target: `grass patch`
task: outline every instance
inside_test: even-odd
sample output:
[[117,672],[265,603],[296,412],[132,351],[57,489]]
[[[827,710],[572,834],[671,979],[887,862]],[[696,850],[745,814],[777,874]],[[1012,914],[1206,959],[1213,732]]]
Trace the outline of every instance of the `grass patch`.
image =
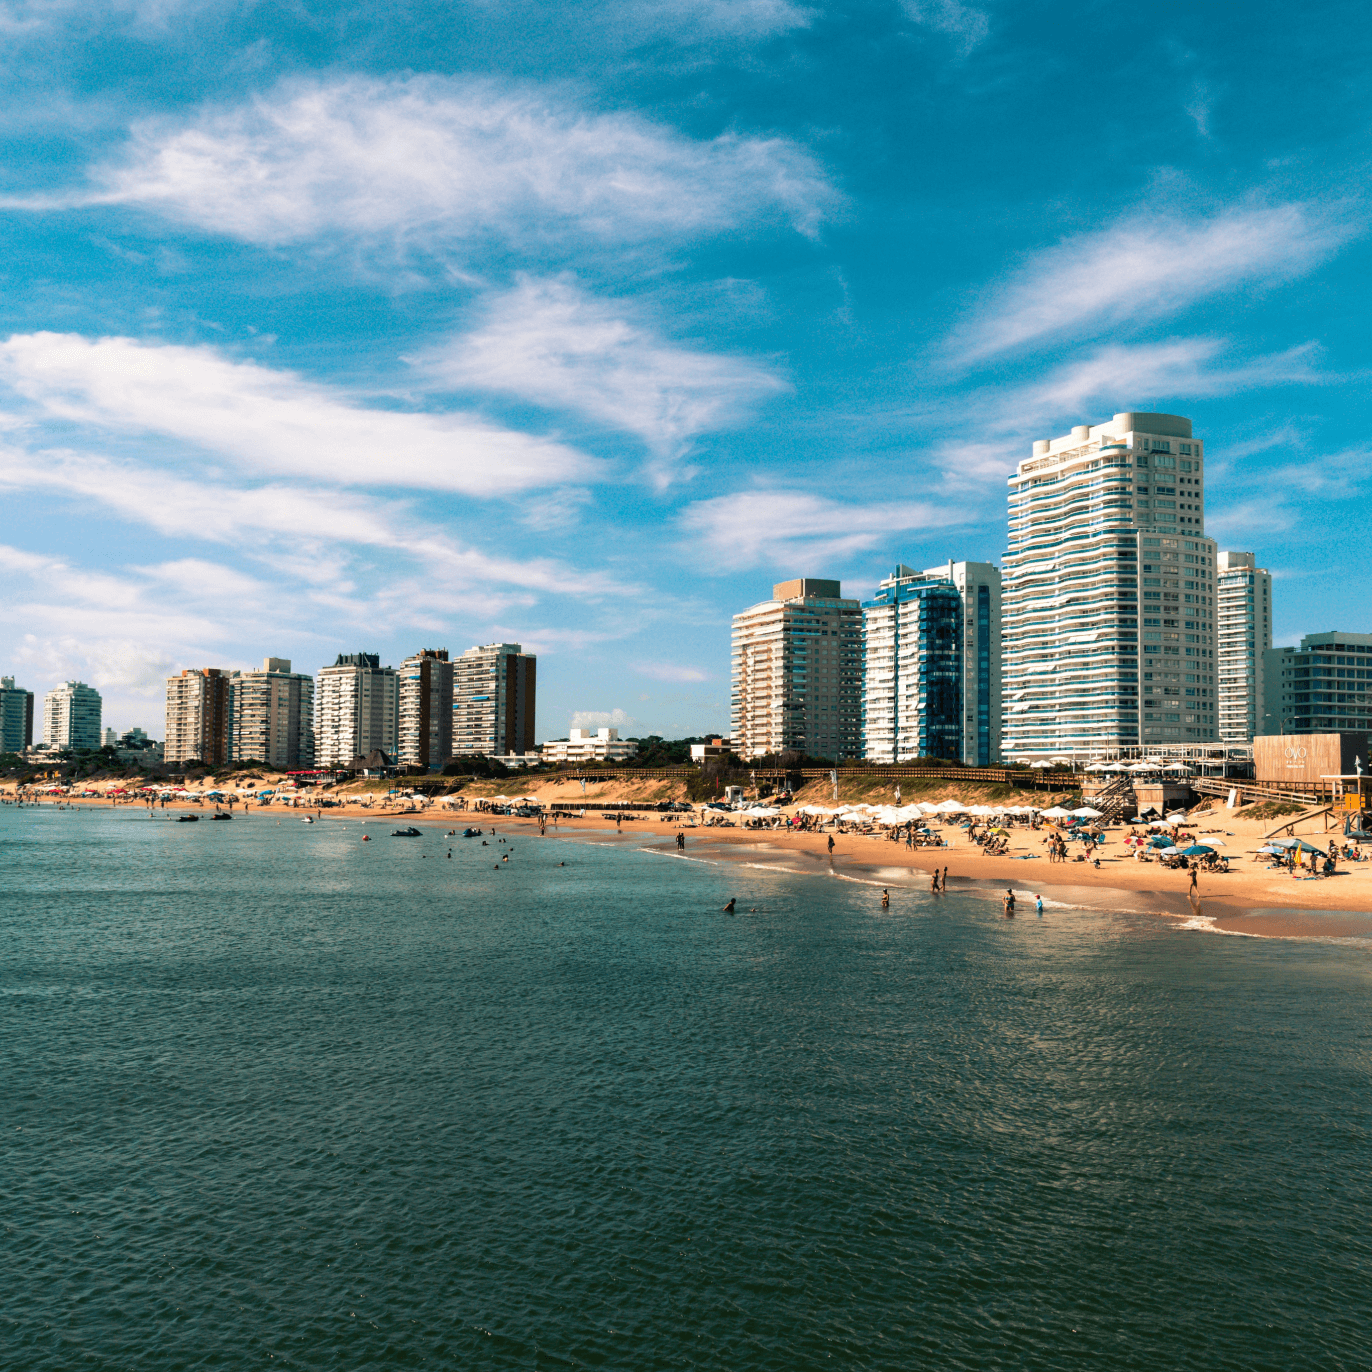
[[1262,820],[1282,818],[1302,813],[1310,807],[1290,802],[1272,801],[1263,801],[1249,806],[1237,808],[1235,814],[1246,819]]

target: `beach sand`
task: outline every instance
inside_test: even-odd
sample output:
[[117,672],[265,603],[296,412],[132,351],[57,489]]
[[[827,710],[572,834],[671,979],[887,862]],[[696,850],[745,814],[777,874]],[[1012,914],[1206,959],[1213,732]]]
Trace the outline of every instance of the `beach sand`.
[[[1127,826],[1108,829],[1099,869],[1086,862],[1049,863],[1045,855],[1047,830],[1010,829],[1010,855],[989,858],[956,827],[942,829],[950,847],[909,849],[881,835],[837,834],[831,860],[826,833],[691,826],[690,817],[643,812],[641,819],[624,822],[621,830],[595,812],[590,799],[585,820],[560,816],[548,834],[577,835],[671,849],[678,829],[686,833],[685,856],[844,876],[885,884],[911,885],[927,890],[933,869],[947,867],[950,885],[969,883],[1015,889],[1021,900],[1043,890],[1061,904],[1062,891],[1070,889],[1095,908],[1107,908],[1125,892],[1132,908],[1150,909],[1174,918],[1203,918],[1215,931],[1273,937],[1372,937],[1372,862],[1340,864],[1337,876],[1303,880],[1267,866],[1268,859],[1253,852],[1281,820],[1249,820],[1222,809],[1197,813],[1184,830],[1231,859],[1229,874],[1199,874],[1199,907],[1189,899],[1190,874],[1126,857]],[[454,829],[481,826],[507,834],[537,835],[538,821],[431,807],[421,811],[353,805],[322,810],[322,823],[366,820],[380,828],[412,823]],[[1318,818],[1296,827],[1295,833],[1322,848],[1334,837]],[[309,811],[270,807],[252,811],[253,817],[298,818]],[[109,800],[72,799],[76,805],[109,805]],[[168,805],[167,810],[201,807],[188,803]]]

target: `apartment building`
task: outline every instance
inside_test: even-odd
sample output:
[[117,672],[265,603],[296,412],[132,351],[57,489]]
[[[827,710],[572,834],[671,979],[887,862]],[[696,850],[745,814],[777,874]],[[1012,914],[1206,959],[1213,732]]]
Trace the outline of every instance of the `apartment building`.
[[1151,743],[1212,741],[1217,737],[1216,545],[1204,533],[1204,453],[1188,418],[1126,411],[1099,425],[1075,427],[1066,437],[1038,441],[1009,481],[1010,536],[1003,569],[1003,753],[1013,757],[1046,757]]
[[394,668],[380,666],[378,653],[338,654],[334,665],[321,668],[315,681],[315,763],[320,768],[348,768],[355,758],[379,751],[392,761],[398,757],[398,674]]
[[399,722],[398,745],[399,760],[402,765],[429,768],[440,767],[453,756],[454,670],[446,649],[424,649],[404,660],[399,670]]
[[0,753],[18,754],[33,743],[34,693],[16,688],[15,677],[0,677]]
[[232,698],[229,672],[218,668],[187,669],[166,680],[166,725],[164,760],[168,765],[197,761],[213,766],[222,766],[232,759]]
[[863,602],[862,757],[871,762],[896,763],[924,757],[961,760],[964,742],[962,696],[963,674],[963,596],[950,580],[938,574],[930,576],[900,564],[880,584],[874,599]]
[[470,648],[454,661],[452,747],[454,756],[528,754],[534,751],[536,696],[536,655],[525,655],[519,643],[500,643]]
[[772,597],[732,617],[731,734],[736,752],[744,760],[790,750],[838,760],[862,756],[862,608],[859,600],[842,598],[840,581],[802,577],[774,585]]
[[637,754],[638,746],[636,742],[620,739],[617,728],[602,727],[595,730],[579,728],[569,730],[569,739],[545,742],[542,746],[541,761],[552,764],[623,761]]
[[1270,648],[1264,653],[1267,715],[1261,734],[1327,733],[1334,731],[1365,732],[1372,728],[1372,635],[1329,631],[1305,635],[1297,647]]
[[1266,699],[1265,654],[1272,646],[1272,579],[1269,571],[1257,568],[1254,554],[1247,552],[1220,551],[1217,558],[1218,690],[1218,740],[1243,745],[1269,730],[1263,726],[1267,710]]
[[232,756],[235,761],[256,762],[282,770],[301,770],[315,766],[314,705],[314,677],[292,672],[289,659],[266,657],[260,671],[234,672],[231,678]]
[[951,560],[939,567],[925,569],[923,577],[946,579],[956,587],[963,601],[961,690],[963,715],[961,761],[970,766],[989,766],[1000,760],[1003,706],[1002,689],[1002,579],[999,567],[988,563]]
[[94,751],[101,747],[101,723],[102,699],[98,691],[86,684],[76,681],[68,681],[44,695],[43,741],[46,748]]

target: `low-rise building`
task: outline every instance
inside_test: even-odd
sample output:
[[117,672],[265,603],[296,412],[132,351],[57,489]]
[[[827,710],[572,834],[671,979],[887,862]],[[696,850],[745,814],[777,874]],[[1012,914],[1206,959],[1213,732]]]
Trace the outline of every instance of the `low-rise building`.
[[692,763],[701,763],[708,758],[721,756],[732,750],[731,740],[727,738],[713,738],[704,743],[690,744],[690,755]]
[[582,728],[570,729],[568,739],[548,741],[542,745],[541,754],[542,762],[555,764],[623,761],[635,755],[639,749],[636,742],[620,739],[616,728],[601,727],[594,731]]
[[15,677],[0,678],[0,752],[16,754],[31,746],[33,739],[34,693],[16,688]]

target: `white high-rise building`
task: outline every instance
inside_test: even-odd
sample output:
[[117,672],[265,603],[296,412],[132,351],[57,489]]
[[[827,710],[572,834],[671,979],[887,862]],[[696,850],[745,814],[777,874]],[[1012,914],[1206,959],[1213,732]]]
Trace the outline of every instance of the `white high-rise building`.
[[43,741],[49,748],[92,751],[101,748],[101,725],[102,697],[93,687],[77,681],[67,681],[44,696]]
[[1218,734],[1217,698],[1215,544],[1204,535],[1203,443],[1193,437],[1190,420],[1174,415],[1125,412],[1098,426],[1078,426],[1062,438],[1038,441],[1009,481],[1010,544],[1004,563],[1004,702],[1003,751],[1006,757],[1048,757],[1157,742],[1214,741]]
[[235,761],[252,761],[283,770],[303,770],[313,767],[315,759],[314,718],[314,678],[291,672],[291,660],[267,657],[260,671],[235,672],[231,678],[232,754]]
[[322,768],[348,768],[357,757],[366,757],[379,749],[393,763],[397,757],[398,713],[398,677],[394,668],[380,666],[378,654],[358,653],[338,656],[334,665],[321,668],[315,682],[315,764]]
[[1270,572],[1256,567],[1254,554],[1245,552],[1223,551],[1218,554],[1218,665],[1219,739],[1225,743],[1247,744],[1254,736],[1276,731],[1276,721],[1266,721],[1265,652],[1272,647],[1272,578]]
[[452,752],[454,756],[529,754],[534,751],[536,697],[536,656],[523,653],[519,643],[497,643],[468,649],[453,663],[453,703]]
[[743,760],[789,751],[838,760],[862,756],[862,613],[860,601],[842,598],[840,581],[802,578],[774,585],[772,598],[733,616],[731,732],[735,750]]

